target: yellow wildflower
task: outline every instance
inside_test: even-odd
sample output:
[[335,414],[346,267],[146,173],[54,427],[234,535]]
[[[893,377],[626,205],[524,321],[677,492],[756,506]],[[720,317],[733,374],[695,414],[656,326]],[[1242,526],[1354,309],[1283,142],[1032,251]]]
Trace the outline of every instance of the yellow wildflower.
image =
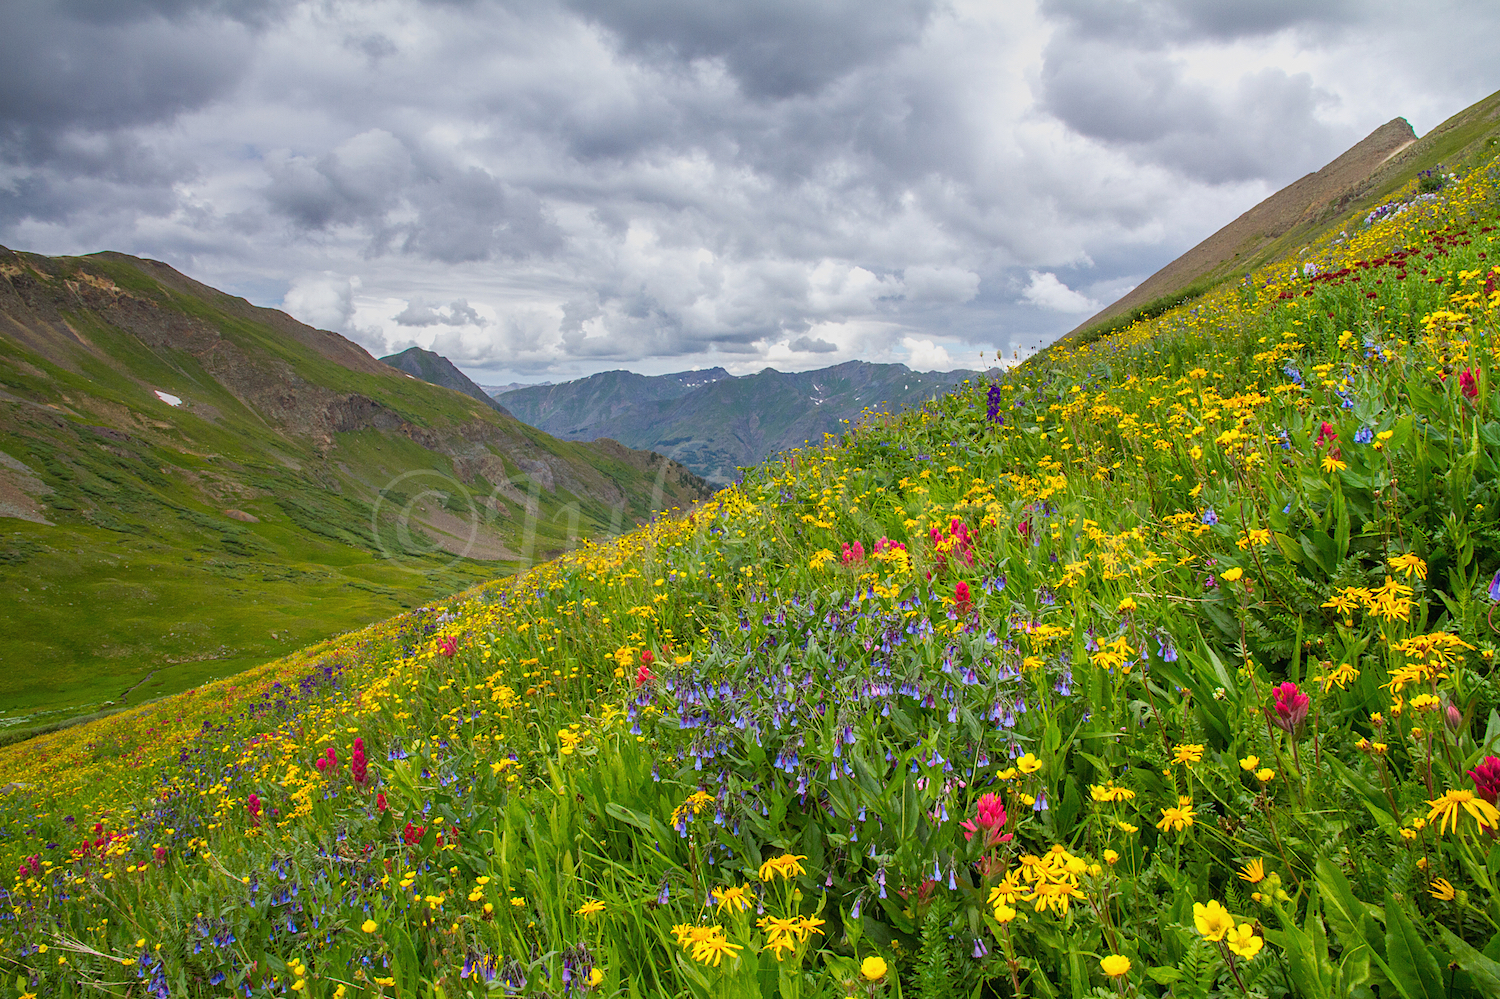
[[1135,792],[1127,788],[1118,787],[1112,781],[1105,785],[1091,785],[1091,796],[1094,801],[1101,803],[1112,802],[1116,803],[1135,799]]
[[1251,925],[1247,923],[1242,923],[1236,928],[1231,928],[1227,934],[1227,945],[1233,953],[1247,960],[1252,959],[1260,952],[1264,943],[1263,939],[1255,934]]
[[1208,904],[1194,903],[1194,922],[1199,933],[1211,942],[1219,942],[1234,926],[1232,916],[1217,900],[1211,900]]
[[1201,762],[1205,747],[1201,744],[1183,744],[1174,747],[1174,761],[1181,764],[1188,765]]
[[746,884],[742,886],[730,886],[719,888],[716,893],[719,897],[718,910],[744,911],[752,906],[750,895],[750,886]]
[[1178,805],[1174,807],[1165,807],[1161,809],[1163,817],[1156,825],[1159,830],[1166,831],[1169,827],[1176,831],[1180,832],[1194,824],[1195,814],[1190,798],[1186,796],[1180,796]]
[[1423,580],[1427,579],[1427,565],[1424,560],[1412,553],[1404,553],[1388,559],[1387,563],[1392,570],[1400,571],[1408,580],[1414,575]]
[[806,871],[799,862],[807,856],[786,854],[766,861],[759,867],[759,877],[761,881],[772,881],[777,875],[788,880],[795,875],[804,875]]
[[1466,812],[1480,824],[1492,829],[1500,827],[1500,809],[1466,789],[1450,789],[1438,798],[1428,802],[1431,809],[1425,821],[1439,820],[1439,835],[1445,834],[1450,825],[1457,831],[1461,811]]

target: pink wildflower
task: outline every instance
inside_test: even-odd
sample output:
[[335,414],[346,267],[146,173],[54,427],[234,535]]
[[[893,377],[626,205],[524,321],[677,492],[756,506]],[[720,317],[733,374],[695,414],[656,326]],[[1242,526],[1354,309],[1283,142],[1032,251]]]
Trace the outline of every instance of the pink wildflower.
[[967,616],[972,608],[971,591],[967,582],[961,580],[955,583],[954,591],[955,609],[960,616]]
[[354,741],[350,760],[351,777],[356,785],[363,785],[368,777],[367,762],[363,741],[361,737],[357,737]]
[[1295,735],[1299,733],[1308,713],[1310,702],[1309,696],[1301,692],[1296,684],[1289,681],[1273,688],[1274,707],[1266,710],[1266,716],[1271,723],[1286,732]]
[[1002,800],[999,796],[993,793],[987,793],[977,802],[975,819],[965,820],[959,824],[965,831],[966,840],[972,841],[973,835],[982,830],[986,833],[984,845],[986,848],[1012,840],[1012,834],[1002,834],[1002,830],[1008,820],[1008,816]]
[[1473,781],[1475,793],[1491,804],[1497,804],[1497,796],[1500,796],[1500,757],[1488,756],[1480,764],[1467,772]]

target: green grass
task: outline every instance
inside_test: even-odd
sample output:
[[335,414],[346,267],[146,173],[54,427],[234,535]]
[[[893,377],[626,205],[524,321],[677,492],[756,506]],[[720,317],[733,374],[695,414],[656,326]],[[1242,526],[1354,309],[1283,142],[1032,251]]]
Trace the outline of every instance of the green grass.
[[1109,318],[1069,336],[1057,344],[1045,348],[1040,354],[1059,346],[1080,347],[1122,331],[1138,322],[1149,321],[1202,296],[1219,284],[1223,278],[1197,281],[1180,290],[1161,296],[1118,316]]
[[28,725],[123,702],[122,695],[133,687],[132,701],[178,692],[245,670],[293,650],[448,594],[505,569],[495,564],[430,558],[411,563],[387,561],[369,552],[322,542],[278,523],[234,526],[262,549],[255,558],[224,553],[222,539],[188,526],[167,543],[84,525],[51,527],[11,521],[3,551],[26,554],[0,564],[0,586],[9,596],[4,624],[0,626],[0,661],[25,666],[0,673],[0,725]]

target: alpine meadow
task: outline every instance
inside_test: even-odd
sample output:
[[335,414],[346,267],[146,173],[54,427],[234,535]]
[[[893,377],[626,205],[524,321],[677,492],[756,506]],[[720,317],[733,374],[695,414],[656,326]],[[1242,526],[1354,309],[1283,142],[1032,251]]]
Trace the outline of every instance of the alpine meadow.
[[1154,996],[1427,999],[1500,996],[1500,685],[1494,672],[1500,598],[1500,168],[1493,137],[1434,173],[1408,172],[1392,191],[1257,267],[985,375],[904,414],[869,410],[845,432],[745,471],[742,481],[637,529],[209,684],[0,750],[0,851],[10,873],[0,920],[0,995],[13,996],[679,996],[747,999]]

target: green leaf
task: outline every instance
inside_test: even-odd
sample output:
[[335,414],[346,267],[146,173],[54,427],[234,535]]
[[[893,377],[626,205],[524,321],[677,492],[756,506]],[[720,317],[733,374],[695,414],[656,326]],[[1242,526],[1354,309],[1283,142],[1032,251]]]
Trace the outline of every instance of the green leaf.
[[659,820],[632,810],[614,802],[606,803],[606,811],[610,816],[658,837],[671,837],[676,835],[674,831]]
[[1357,899],[1350,883],[1341,869],[1325,857],[1319,857],[1314,871],[1326,909],[1327,919],[1337,935],[1346,955],[1361,948],[1374,948],[1375,942],[1366,938],[1363,928],[1363,917],[1369,914],[1383,915],[1377,908]]
[[[1266,929],[1264,935],[1268,941],[1282,950],[1286,957],[1288,977],[1297,994],[1304,999],[1332,999],[1327,978],[1322,973],[1327,962],[1326,943],[1322,948],[1322,954],[1316,952],[1316,944],[1321,941],[1322,933],[1319,926],[1316,942],[1313,934],[1296,925],[1294,914],[1289,915],[1277,902],[1274,908],[1282,926],[1281,930]],[[1311,926],[1319,921],[1316,905],[1317,889],[1315,885],[1309,897],[1307,923]]]
[[1404,999],[1445,999],[1445,992],[1438,964],[1409,917],[1392,895],[1388,892],[1386,907],[1386,959],[1384,969]]
[[1046,724],[1043,737],[1043,749],[1045,756],[1050,757],[1055,755],[1062,742],[1062,736],[1060,728],[1054,719],[1049,719]]
[[1331,492],[1331,505],[1333,509],[1335,521],[1334,544],[1334,558],[1336,563],[1341,562],[1347,556],[1350,531],[1350,520],[1347,507],[1341,490],[1336,488]]
[[1394,836],[1399,825],[1395,817],[1389,810],[1389,802],[1382,788],[1352,769],[1332,755],[1324,755],[1325,762],[1338,778],[1352,791],[1357,795],[1384,831]]
[[1492,708],[1487,722],[1483,746],[1480,752],[1484,754],[1488,754],[1500,739],[1500,712]]
[[1085,999],[1089,990],[1089,972],[1083,955],[1074,950],[1070,949],[1068,955],[1069,982],[1074,999]]
[[1500,963],[1478,951],[1451,931],[1445,926],[1437,924],[1443,942],[1448,951],[1453,955],[1460,968],[1468,974],[1483,995],[1500,996]]

